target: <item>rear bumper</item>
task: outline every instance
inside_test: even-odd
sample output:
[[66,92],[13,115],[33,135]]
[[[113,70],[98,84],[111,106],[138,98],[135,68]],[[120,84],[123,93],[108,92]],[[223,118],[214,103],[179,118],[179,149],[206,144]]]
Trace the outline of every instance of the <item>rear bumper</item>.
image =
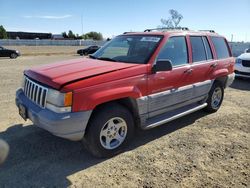
[[76,112],[65,113],[59,114],[61,113],[56,113],[47,109],[44,109],[35,104],[26,97],[22,89],[18,89],[16,93],[16,104],[18,107],[21,103],[25,108],[26,106],[28,119],[29,119],[36,125],[41,128],[46,130],[55,135],[60,137],[75,141],[81,140],[83,138],[88,121],[90,117],[92,111]]

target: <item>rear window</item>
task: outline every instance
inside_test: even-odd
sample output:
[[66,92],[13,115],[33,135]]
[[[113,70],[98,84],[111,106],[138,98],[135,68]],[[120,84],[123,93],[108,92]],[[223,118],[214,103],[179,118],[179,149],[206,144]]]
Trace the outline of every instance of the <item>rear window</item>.
[[217,57],[218,55],[218,59],[222,59],[230,57],[230,56],[226,42],[224,38],[220,37],[211,37],[213,43],[216,51]]

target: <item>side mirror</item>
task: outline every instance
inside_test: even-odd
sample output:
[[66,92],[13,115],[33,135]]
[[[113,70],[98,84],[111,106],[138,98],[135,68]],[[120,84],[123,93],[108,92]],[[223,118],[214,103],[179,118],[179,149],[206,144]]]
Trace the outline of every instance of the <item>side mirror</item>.
[[165,59],[159,59],[161,60],[157,60],[157,62],[153,65],[152,70],[153,73],[164,71],[171,71],[172,69],[172,65],[171,60]]

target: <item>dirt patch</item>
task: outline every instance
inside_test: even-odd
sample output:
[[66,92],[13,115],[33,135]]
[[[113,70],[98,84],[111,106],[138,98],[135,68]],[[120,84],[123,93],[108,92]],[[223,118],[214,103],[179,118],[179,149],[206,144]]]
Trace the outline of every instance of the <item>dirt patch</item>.
[[74,56],[28,56],[12,60],[5,58],[0,59],[0,100],[0,138],[5,139],[10,145],[10,154],[5,164],[0,167],[0,187],[69,187],[143,187],[249,187],[250,177],[250,98],[250,80],[236,80],[232,86],[226,90],[223,105],[217,113],[209,114],[200,111],[149,131],[142,131],[138,130],[135,137],[127,151],[115,157],[105,160],[95,159],[84,150],[80,142],[72,142],[52,136],[51,134],[32,125],[31,121],[25,122],[19,117],[15,104],[15,90],[20,86],[23,70],[37,65],[75,58],[81,58]]

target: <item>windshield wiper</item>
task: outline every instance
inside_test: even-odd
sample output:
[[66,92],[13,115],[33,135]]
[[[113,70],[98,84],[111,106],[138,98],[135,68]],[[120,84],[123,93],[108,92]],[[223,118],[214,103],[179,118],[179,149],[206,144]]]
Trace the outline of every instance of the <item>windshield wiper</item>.
[[111,58],[107,57],[100,57],[95,59],[101,60],[110,61],[117,62],[117,61]]

